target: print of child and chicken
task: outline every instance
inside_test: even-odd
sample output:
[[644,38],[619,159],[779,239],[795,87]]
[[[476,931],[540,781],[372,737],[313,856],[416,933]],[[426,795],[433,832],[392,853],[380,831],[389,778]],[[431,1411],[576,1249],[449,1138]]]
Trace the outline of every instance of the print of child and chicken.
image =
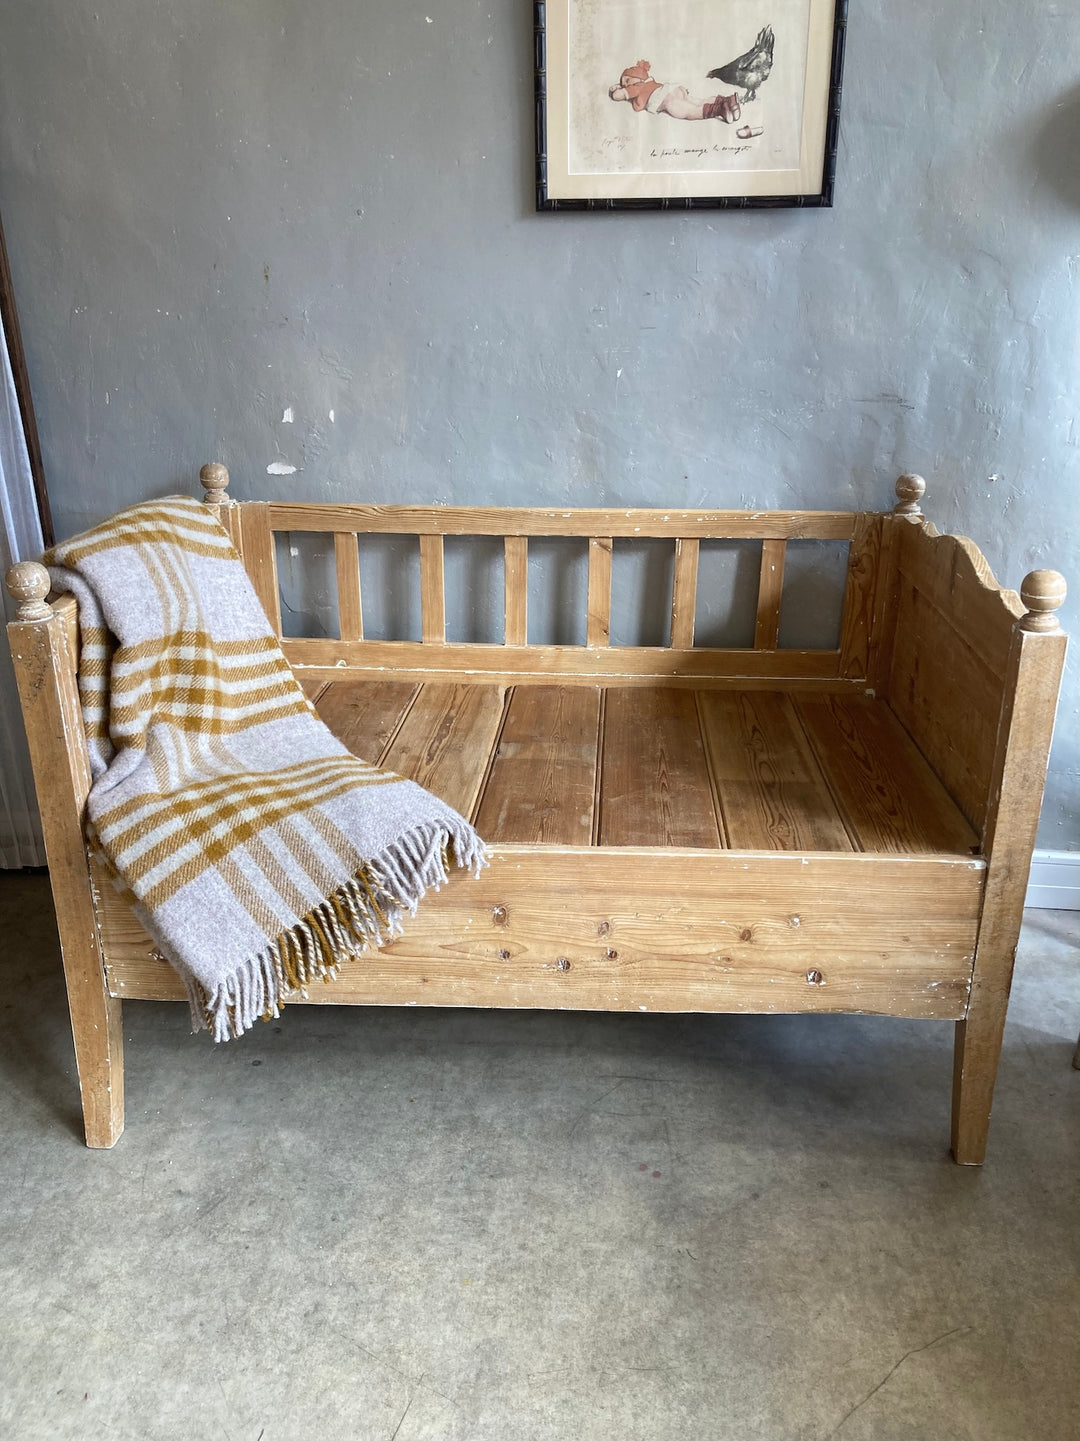
[[[693,98],[685,86],[660,82],[652,77],[650,62],[642,60],[624,70],[617,85],[611,87],[608,93],[612,100],[630,103],[636,112],[644,110],[654,114],[666,114],[676,119],[688,121],[718,119],[730,125],[741,118],[741,106],[756,99],[757,91],[769,76],[773,65],[774,37],[771,25],[766,25],[759,32],[752,48],[731,62],[708,72],[708,77],[736,87],[732,93],[703,99]],[[762,125],[745,124],[736,131],[738,139],[749,139],[761,135],[765,129]],[[741,103],[738,94],[739,89],[744,92]]]

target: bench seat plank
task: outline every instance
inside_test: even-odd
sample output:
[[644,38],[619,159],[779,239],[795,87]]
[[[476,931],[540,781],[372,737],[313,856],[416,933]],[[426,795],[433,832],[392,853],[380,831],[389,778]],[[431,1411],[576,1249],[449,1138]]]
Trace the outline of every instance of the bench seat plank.
[[320,716],[350,749],[425,785],[470,818],[490,844],[718,849],[968,855],[977,844],[975,833],[888,707],[872,698],[797,691],[726,692],[667,686],[528,685],[505,691],[500,685],[351,679],[332,683],[316,698]]
[[600,845],[717,848],[721,843],[693,692],[659,687],[609,689],[606,696],[600,792]]
[[418,689],[416,684],[405,682],[377,681],[361,683],[343,681],[332,682],[312,699],[321,718],[335,736],[354,754],[373,763],[378,762]]
[[854,847],[788,695],[766,692],[701,692],[698,696],[701,723],[714,784],[720,800],[729,846],[738,849],[810,850],[850,850]]
[[978,846],[975,834],[902,727],[885,705],[866,697],[827,697],[813,694],[793,701],[860,849],[873,852],[959,854],[970,853]]
[[531,686],[516,688],[511,696],[502,733],[475,823],[481,835],[490,842],[530,844],[589,845],[593,837],[601,690],[596,687]]
[[503,717],[505,691],[501,686],[428,683],[423,686],[382,758],[383,766],[419,783],[467,817],[471,815],[480,792]]

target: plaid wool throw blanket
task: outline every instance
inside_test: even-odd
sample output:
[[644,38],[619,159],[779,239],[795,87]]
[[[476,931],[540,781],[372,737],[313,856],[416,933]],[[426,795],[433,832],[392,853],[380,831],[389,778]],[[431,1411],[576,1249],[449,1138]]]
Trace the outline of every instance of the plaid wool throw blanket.
[[294,678],[224,527],[197,501],[179,497],[135,506],[45,555],[55,587],[77,598],[81,639],[80,692],[92,774],[86,832],[154,940],[186,982],[195,1029],[207,1028],[217,1041],[241,1034],[315,979],[333,977],[342,961],[392,938],[428,889],[446,881],[450,858],[476,875],[485,861],[483,845],[466,820],[423,788],[351,755],[326,729]]

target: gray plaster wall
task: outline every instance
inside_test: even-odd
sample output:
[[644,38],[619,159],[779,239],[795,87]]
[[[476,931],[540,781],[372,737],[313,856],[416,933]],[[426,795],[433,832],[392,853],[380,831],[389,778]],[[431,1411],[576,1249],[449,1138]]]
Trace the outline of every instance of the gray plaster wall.
[[[32,6],[7,0],[0,51],[0,192],[58,532],[68,535],[124,503],[186,487],[204,458],[227,461],[238,497],[437,502],[887,507],[895,474],[913,468],[928,477],[927,511],[940,527],[973,535],[1004,582],[1046,563],[1076,574],[1077,35],[1074,6],[995,0],[852,0],[835,205],[833,211],[539,216],[532,212],[531,4],[520,0],[37,0]],[[1077,739],[1075,647],[1039,843],[1076,848]],[[1075,585],[1064,620],[1076,632]]]

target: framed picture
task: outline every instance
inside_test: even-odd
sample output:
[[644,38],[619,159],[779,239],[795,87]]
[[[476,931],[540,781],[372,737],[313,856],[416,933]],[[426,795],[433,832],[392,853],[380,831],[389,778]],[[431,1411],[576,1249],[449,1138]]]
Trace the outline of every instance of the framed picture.
[[542,211],[736,207],[827,206],[832,204],[847,0],[538,0],[534,3],[537,131],[537,208]]

